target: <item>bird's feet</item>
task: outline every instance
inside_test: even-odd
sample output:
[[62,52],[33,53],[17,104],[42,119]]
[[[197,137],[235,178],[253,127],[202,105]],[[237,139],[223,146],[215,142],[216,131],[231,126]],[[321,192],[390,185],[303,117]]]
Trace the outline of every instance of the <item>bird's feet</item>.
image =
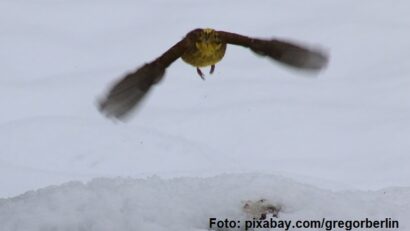
[[[201,79],[205,80],[203,72],[199,69],[199,67],[196,68],[198,75],[199,75]],[[215,70],[215,65],[211,65],[210,72],[208,73],[213,74]]]
[[211,65],[211,68],[209,73],[212,74],[213,74],[213,73],[215,69],[215,65]]
[[199,76],[202,80],[205,80],[204,75],[201,70],[197,67],[197,72]]

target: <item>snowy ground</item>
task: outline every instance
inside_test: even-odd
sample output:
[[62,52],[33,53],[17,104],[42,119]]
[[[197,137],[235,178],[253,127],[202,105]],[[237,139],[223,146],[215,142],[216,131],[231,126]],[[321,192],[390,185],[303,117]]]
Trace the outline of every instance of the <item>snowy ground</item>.
[[[114,184],[140,188],[155,182],[148,181],[116,179],[117,176],[139,178],[156,175],[172,186],[174,177],[209,177],[224,173],[258,172],[270,187],[262,192],[262,184],[256,184],[254,189],[242,188],[226,205],[215,208],[204,206],[197,208],[200,214],[184,225],[201,229],[206,210],[229,216],[222,209],[234,210],[233,205],[243,199],[263,194],[290,207],[290,217],[309,216],[319,217],[328,214],[344,217],[350,213],[357,214],[409,217],[410,153],[410,62],[409,2],[405,0],[324,1],[266,0],[256,2],[248,1],[165,1],[102,0],[98,1],[2,0],[0,4],[0,104],[3,109],[0,115],[0,198],[5,198],[0,204],[0,214],[8,213],[7,218],[0,217],[0,224],[24,219],[22,210],[32,211],[34,206],[47,206],[41,202],[55,191],[71,199],[67,212],[72,213],[75,206],[85,203],[97,209],[110,209],[109,204],[98,207],[97,203],[71,194],[103,194],[104,199],[115,193]],[[329,67],[317,77],[307,76],[254,56],[245,49],[229,47],[225,58],[216,68],[216,72],[205,81],[200,80],[192,67],[178,61],[168,70],[166,78],[156,87],[143,106],[129,123],[115,123],[105,118],[96,110],[95,103],[113,81],[128,71],[156,57],[196,27],[208,27],[261,37],[287,38],[303,43],[322,46],[332,54]],[[169,205],[183,199],[183,189],[205,184],[205,192],[213,187],[221,194],[230,187],[207,178],[200,180],[193,178],[177,187],[182,194]],[[114,179],[103,180],[102,191],[98,191],[99,179],[87,185],[69,184],[9,199],[27,191],[71,181],[87,181],[97,177],[109,177]],[[150,214],[142,211],[128,213],[124,219],[142,219]],[[219,204],[227,194],[203,199],[208,205]],[[113,216],[109,223],[128,230],[125,221]],[[119,187],[125,196],[113,195],[122,202],[136,192]],[[191,204],[183,204],[174,216],[184,215]],[[153,193],[163,201],[169,198],[165,190]],[[143,193],[130,201],[147,200],[149,189]],[[267,174],[286,177],[286,182],[266,178]],[[232,176],[227,181],[241,186],[241,177]],[[73,215],[70,225],[88,223]],[[185,191],[188,196],[199,196],[200,189]],[[54,224],[61,223],[63,218],[49,217]],[[381,198],[380,193],[387,191],[394,196]],[[55,204],[62,205],[64,200],[57,196]],[[58,206],[57,211],[64,213],[64,208]],[[326,203],[319,203],[322,194]],[[153,218],[153,225],[161,225]],[[161,208],[157,203],[153,208]]]
[[227,175],[204,179],[198,178],[179,178],[171,180],[163,180],[157,177],[151,177],[146,180],[117,178],[111,179],[96,179],[85,185],[78,182],[72,182],[56,187],[50,187],[34,192],[29,192],[11,200],[0,201],[0,222],[3,230],[31,230],[35,231],[54,230],[72,230],[105,231],[120,230],[124,231],[141,230],[166,231],[189,230],[209,230],[209,218],[227,219],[244,221],[248,219],[242,210],[244,200],[256,200],[262,198],[269,200],[274,204],[282,207],[278,220],[323,220],[321,218],[343,220],[355,219],[359,220],[367,218],[374,220],[383,220],[387,217],[399,220],[401,230],[409,230],[408,218],[410,206],[408,200],[410,193],[409,189],[392,188],[374,192],[344,192],[336,193],[297,183],[284,178],[266,175],[264,176],[248,174],[249,175]]

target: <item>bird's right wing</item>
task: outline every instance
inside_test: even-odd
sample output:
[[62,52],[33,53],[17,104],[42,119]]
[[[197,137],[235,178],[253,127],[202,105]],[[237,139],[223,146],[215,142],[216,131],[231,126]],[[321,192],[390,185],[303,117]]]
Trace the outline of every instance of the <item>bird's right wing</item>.
[[99,102],[99,110],[108,117],[113,117],[118,119],[122,119],[132,111],[144,97],[153,85],[161,80],[165,73],[166,68],[182,55],[186,48],[187,42],[185,38],[176,44],[155,60],[140,67],[135,71],[128,74],[112,86],[105,98]]
[[305,47],[286,41],[275,39],[261,39],[253,38],[233,33],[222,31],[217,31],[220,38],[224,41],[229,44],[237,45],[249,48],[258,55],[266,56],[283,64],[303,70],[318,71],[325,67],[328,61],[327,55],[322,51]]

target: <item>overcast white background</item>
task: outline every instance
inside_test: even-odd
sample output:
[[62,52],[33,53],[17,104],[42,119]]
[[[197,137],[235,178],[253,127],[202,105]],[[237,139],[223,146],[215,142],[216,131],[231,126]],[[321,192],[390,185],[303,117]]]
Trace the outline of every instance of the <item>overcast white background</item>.
[[[164,1],[102,0],[98,1],[2,0],[0,4],[0,129],[0,198],[14,197],[28,191],[72,181],[86,181],[101,177],[121,177],[144,178],[154,175],[167,179],[178,177],[209,177],[225,173],[233,173],[228,180],[241,182],[240,173],[254,173],[262,179],[258,189],[269,183],[284,186],[306,184],[329,193],[351,191],[360,194],[368,190],[383,190],[393,187],[401,191],[384,203],[392,211],[408,211],[410,200],[410,83],[409,2],[404,0],[352,1],[334,1],[316,0],[303,2],[294,0],[280,1]],[[215,73],[204,81],[198,77],[194,68],[178,60],[169,68],[163,81],[156,87],[128,123],[116,123],[102,116],[94,104],[118,78],[142,64],[155,58],[179,40],[189,31],[198,27],[209,27],[262,38],[282,38],[310,46],[318,46],[330,53],[330,61],[326,70],[315,76],[292,70],[254,55],[247,49],[229,46],[224,59],[217,64]],[[271,196],[271,200],[292,201],[283,197],[294,189],[296,194],[306,192],[301,185]],[[274,179],[284,177],[286,183],[269,180],[268,174]],[[200,193],[187,190],[193,185],[186,181],[187,193]],[[11,205],[16,211],[13,216],[20,217],[21,211]],[[194,222],[191,227],[205,228]],[[41,204],[34,194],[31,200]],[[277,185],[268,192],[279,190]],[[308,211],[306,207],[300,206],[301,211]],[[213,201],[224,200],[216,196]],[[407,215],[399,212],[398,217]]]

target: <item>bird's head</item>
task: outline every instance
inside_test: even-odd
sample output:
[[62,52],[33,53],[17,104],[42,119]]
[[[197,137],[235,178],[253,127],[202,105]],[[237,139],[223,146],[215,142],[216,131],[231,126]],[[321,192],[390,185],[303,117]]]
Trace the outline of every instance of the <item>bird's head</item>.
[[208,53],[210,54],[222,48],[223,43],[218,34],[214,29],[206,28],[204,29],[199,29],[198,31],[198,35],[197,40],[195,44],[198,49],[207,54]]
[[222,42],[218,35],[218,34],[214,29],[206,28],[204,29],[200,29],[199,33],[199,37],[198,38],[199,42],[212,43],[220,43]]

